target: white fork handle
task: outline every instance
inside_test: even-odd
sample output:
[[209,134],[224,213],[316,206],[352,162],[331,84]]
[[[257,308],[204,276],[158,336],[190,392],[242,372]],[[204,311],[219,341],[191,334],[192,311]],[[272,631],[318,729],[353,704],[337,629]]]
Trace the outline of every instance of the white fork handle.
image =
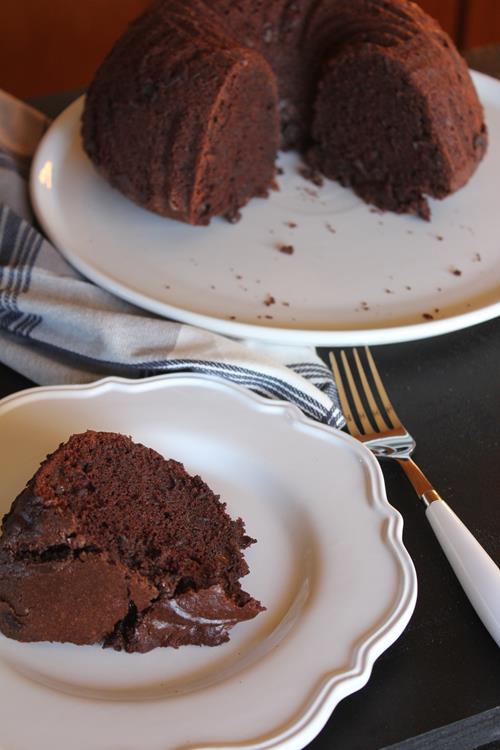
[[426,515],[458,579],[481,620],[496,642],[500,647],[500,569],[443,499],[436,499],[430,503],[426,510]]

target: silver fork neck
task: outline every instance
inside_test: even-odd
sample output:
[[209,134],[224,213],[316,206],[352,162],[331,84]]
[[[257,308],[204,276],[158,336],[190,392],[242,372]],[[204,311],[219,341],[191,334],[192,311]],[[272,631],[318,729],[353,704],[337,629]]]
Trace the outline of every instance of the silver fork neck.
[[396,435],[370,439],[363,441],[366,446],[379,458],[388,458],[405,460],[409,459],[415,448],[416,444],[412,437],[407,433],[400,435]]

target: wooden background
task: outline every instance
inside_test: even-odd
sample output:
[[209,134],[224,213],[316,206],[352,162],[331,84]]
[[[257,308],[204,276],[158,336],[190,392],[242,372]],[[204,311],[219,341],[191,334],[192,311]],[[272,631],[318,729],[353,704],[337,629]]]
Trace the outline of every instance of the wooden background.
[[[19,97],[36,96],[87,85],[100,61],[130,20],[148,4],[149,0],[84,0],[77,2],[70,0],[0,0],[1,12],[0,37],[0,87]],[[463,51],[479,46],[500,42],[500,0],[420,0],[420,5],[432,15],[437,18]]]

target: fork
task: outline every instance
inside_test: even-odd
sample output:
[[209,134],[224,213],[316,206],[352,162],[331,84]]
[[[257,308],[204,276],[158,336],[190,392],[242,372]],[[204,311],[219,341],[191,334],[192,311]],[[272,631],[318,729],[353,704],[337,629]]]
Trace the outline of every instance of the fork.
[[[365,353],[368,369],[364,367],[357,349],[351,350],[364,399],[361,397],[345,351],[341,351],[339,364],[334,354],[330,351],[330,360],[348,430],[352,436],[365,444],[378,459],[392,459],[397,461],[426,507],[426,516],[444,552],[472,605],[485,626],[500,647],[500,569],[438,493],[411,457],[416,445],[415,441],[406,429],[397,415],[384,387],[370,351],[365,346]],[[372,387],[367,376],[367,371],[371,376]]]

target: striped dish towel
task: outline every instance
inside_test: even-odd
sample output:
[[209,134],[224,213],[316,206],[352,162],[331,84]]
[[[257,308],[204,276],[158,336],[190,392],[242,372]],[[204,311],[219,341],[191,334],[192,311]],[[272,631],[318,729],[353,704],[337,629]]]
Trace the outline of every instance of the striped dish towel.
[[245,386],[263,395],[292,402],[310,417],[331,425],[342,426],[344,422],[331,372],[312,349],[235,341],[202,329],[153,316],[121,300],[87,280],[71,267],[37,229],[29,201],[27,182],[32,155],[49,122],[42,114],[0,91],[0,361],[39,384],[82,383],[113,375],[136,378],[183,371],[207,373]]

